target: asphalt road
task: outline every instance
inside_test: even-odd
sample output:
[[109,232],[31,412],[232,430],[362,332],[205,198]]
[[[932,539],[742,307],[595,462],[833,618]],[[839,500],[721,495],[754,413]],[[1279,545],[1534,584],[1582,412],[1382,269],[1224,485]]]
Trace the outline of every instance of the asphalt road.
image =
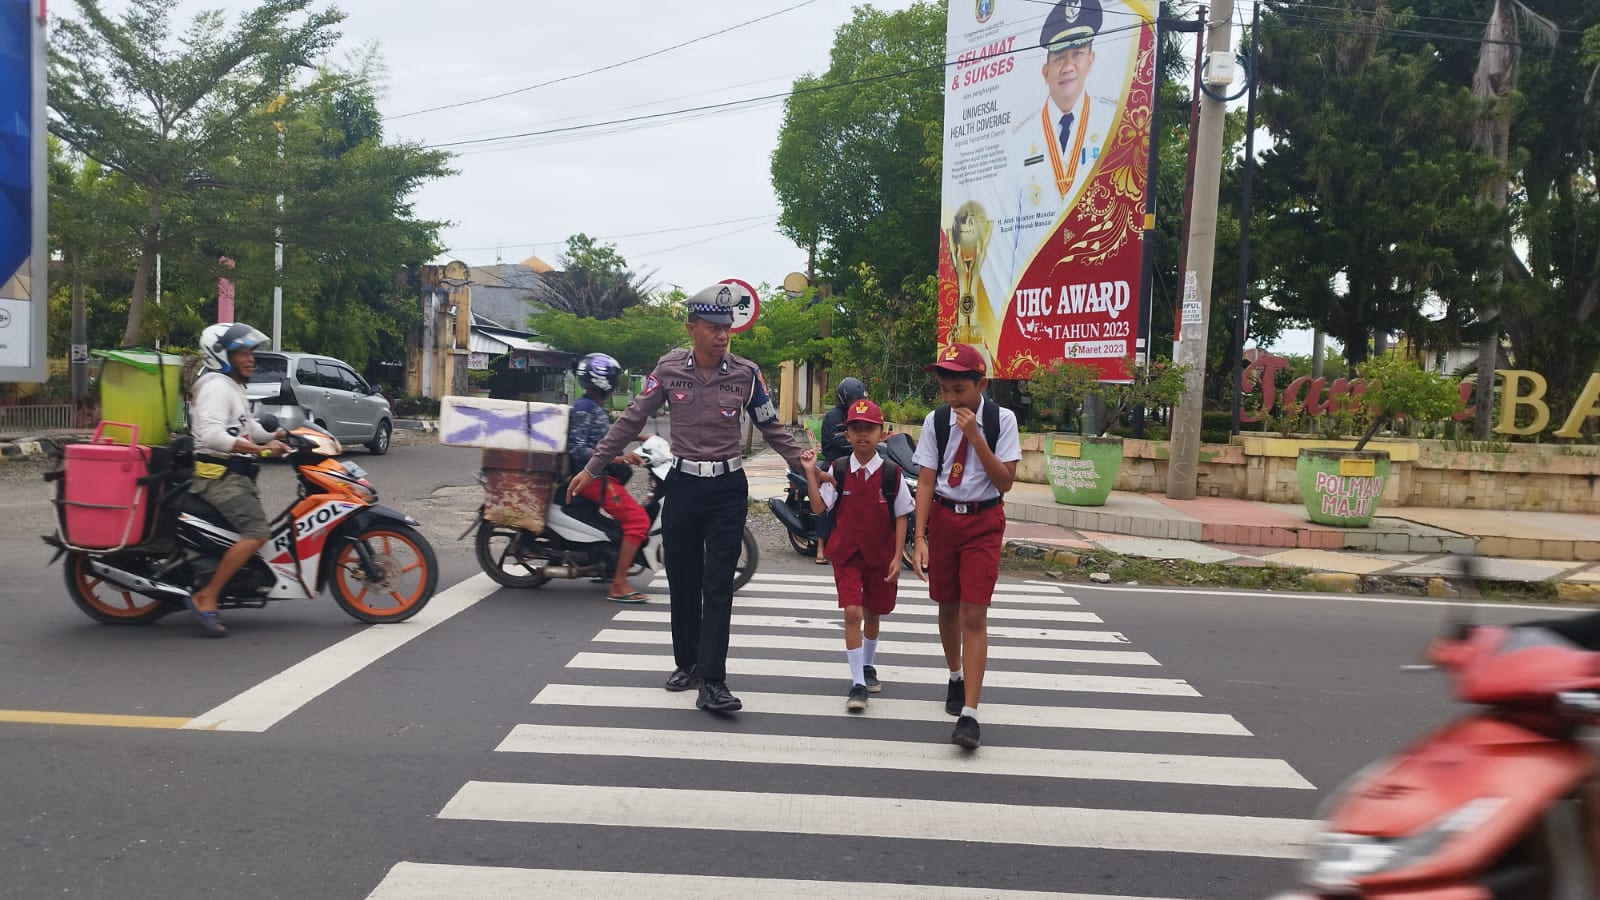
[[[461,534],[476,507],[476,452],[420,443],[376,459],[356,453],[389,503],[416,515],[440,553],[443,592],[413,624],[364,628],[326,600],[229,614],[232,638],[208,641],[184,615],[142,629],[94,625],[72,606],[38,536],[51,521],[37,466],[0,462],[0,787],[10,812],[0,824],[0,898],[374,898],[560,896],[629,889],[637,896],[929,896],[926,886],[971,889],[948,896],[993,896],[1004,890],[1121,898],[1263,897],[1292,878],[1296,836],[1322,796],[1356,768],[1452,712],[1438,676],[1401,673],[1441,622],[1443,606],[1336,596],[1271,597],[1045,584],[1009,576],[997,602],[983,750],[969,758],[950,747],[929,604],[910,583],[886,626],[880,665],[886,686],[863,717],[843,713],[844,668],[826,572],[787,550],[764,516],[761,575],[737,599],[731,684],[748,705],[737,719],[712,718],[658,687],[668,663],[664,596],[639,609],[606,604],[596,585],[576,581],[522,593],[485,588]],[[270,510],[289,500],[291,474],[277,466],[263,477]],[[1525,619],[1524,610],[1491,610],[1482,621]],[[46,723],[61,713],[91,716],[85,725]]]

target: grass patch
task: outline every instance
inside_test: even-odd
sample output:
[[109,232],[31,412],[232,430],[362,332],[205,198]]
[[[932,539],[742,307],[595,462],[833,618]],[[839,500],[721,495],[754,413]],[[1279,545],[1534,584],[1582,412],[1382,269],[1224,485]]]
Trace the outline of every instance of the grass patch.
[[1100,549],[1072,551],[1077,565],[1063,564],[1059,553],[1052,560],[1043,553],[1023,554],[1024,548],[1019,548],[1010,561],[1011,565],[1036,570],[1042,567],[1047,572],[1072,581],[1089,581],[1093,573],[1104,573],[1110,576],[1112,583],[1175,586],[1214,586],[1261,590],[1305,590],[1304,578],[1311,570],[1301,568],[1274,566],[1242,566],[1123,555]]

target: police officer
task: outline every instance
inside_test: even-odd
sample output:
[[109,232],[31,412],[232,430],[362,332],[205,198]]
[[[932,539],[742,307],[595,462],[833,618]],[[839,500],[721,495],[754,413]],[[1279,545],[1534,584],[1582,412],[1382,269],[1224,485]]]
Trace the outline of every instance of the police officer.
[[749,491],[740,453],[741,416],[748,413],[771,447],[779,452],[796,472],[803,471],[799,446],[781,424],[757,365],[728,352],[735,297],[731,287],[718,283],[689,297],[687,329],[693,347],[666,353],[646,379],[641,391],[596,447],[584,469],[573,477],[568,495],[577,495],[638,434],[646,419],[666,403],[670,408],[670,440],[675,462],[666,482],[662,529],[671,603],[671,619],[675,669],[664,684],[667,691],[683,691],[698,686],[697,707],[726,714],[740,710],[743,703],[726,688],[726,672],[734,571],[741,551]]

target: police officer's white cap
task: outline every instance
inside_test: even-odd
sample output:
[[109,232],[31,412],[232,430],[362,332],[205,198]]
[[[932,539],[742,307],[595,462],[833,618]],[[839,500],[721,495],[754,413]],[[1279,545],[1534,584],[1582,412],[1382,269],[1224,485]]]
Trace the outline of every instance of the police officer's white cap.
[[688,319],[692,321],[698,318],[713,324],[732,325],[734,318],[734,307],[737,301],[734,287],[727,284],[715,284],[701,290],[689,298],[687,302]]

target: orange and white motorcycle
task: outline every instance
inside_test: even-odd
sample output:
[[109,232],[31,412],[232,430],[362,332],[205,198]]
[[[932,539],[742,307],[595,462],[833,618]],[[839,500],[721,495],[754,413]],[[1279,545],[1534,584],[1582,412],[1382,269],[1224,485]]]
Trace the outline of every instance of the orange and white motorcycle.
[[[435,552],[409,515],[379,504],[377,491],[358,464],[336,459],[343,449],[332,435],[312,425],[293,430],[285,440],[298,478],[298,499],[274,520],[270,539],[225,586],[218,604],[221,609],[260,608],[273,601],[314,599],[326,586],[342,610],[364,623],[403,622],[424,608],[437,589],[438,567]],[[238,535],[216,509],[186,489],[191,467],[179,465],[141,480],[162,489],[143,540],[124,547],[100,550],[70,544],[66,529],[44,539],[65,556],[65,586],[78,607],[96,621],[139,625],[185,609],[184,599],[209,580],[221,556],[238,540]]]

